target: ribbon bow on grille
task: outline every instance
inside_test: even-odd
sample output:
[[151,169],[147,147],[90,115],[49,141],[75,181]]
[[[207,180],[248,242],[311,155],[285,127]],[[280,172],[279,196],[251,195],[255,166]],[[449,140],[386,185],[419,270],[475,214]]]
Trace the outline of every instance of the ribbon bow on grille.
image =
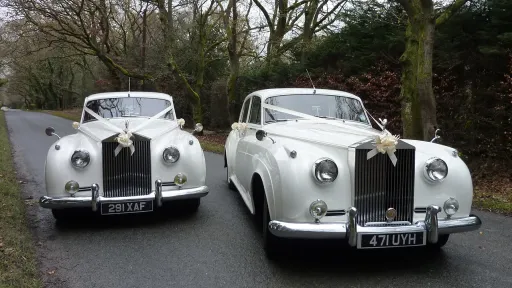
[[386,131],[376,137],[375,142],[375,148],[367,153],[367,161],[379,153],[387,154],[395,167],[396,165],[397,159],[394,153],[396,150],[396,146],[398,143],[399,136],[395,136]]
[[131,152],[131,155],[133,155],[135,151],[135,148],[133,144],[133,141],[131,140],[132,134],[130,131],[122,131],[115,139],[119,144],[116,148],[114,152],[116,157],[122,149],[125,148],[129,148]]

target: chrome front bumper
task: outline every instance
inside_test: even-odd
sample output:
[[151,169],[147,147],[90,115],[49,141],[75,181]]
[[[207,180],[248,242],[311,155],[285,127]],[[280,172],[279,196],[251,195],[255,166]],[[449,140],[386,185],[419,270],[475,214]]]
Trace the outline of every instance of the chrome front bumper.
[[[47,196],[42,196],[39,201],[40,207],[53,209],[66,208],[91,207],[92,211],[97,211],[100,202],[101,203],[135,201],[154,200],[157,206],[161,207],[163,202],[166,201],[188,199],[204,197],[208,194],[209,190],[208,186],[202,186],[194,188],[180,188],[172,182],[162,182],[160,179],[155,182],[156,191],[147,195],[139,196],[121,197],[107,198],[99,195],[99,184],[94,184],[90,186],[91,196],[85,196],[75,197],[71,196],[54,198]],[[162,187],[165,187],[170,186],[178,187],[178,189],[163,191]]]
[[292,223],[277,221],[270,221],[269,226],[271,233],[278,237],[289,238],[316,239],[348,239],[348,244],[353,247],[357,246],[358,234],[376,234],[399,233],[409,233],[426,231],[427,243],[437,244],[439,234],[440,235],[471,231],[479,229],[481,225],[481,221],[479,217],[475,215],[470,215],[469,217],[448,219],[438,219],[437,214],[441,211],[438,206],[431,205],[427,209],[426,217],[424,221],[419,221],[412,225],[402,226],[380,226],[364,227],[356,224],[357,209],[352,206],[348,211],[348,222],[324,223]]

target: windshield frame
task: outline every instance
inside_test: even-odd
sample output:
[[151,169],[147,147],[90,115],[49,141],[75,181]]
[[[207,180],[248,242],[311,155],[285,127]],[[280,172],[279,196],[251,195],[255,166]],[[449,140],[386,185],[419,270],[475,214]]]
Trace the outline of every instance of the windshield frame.
[[[293,93],[295,94],[282,94],[269,96],[264,99],[263,103],[269,105],[273,105],[268,103],[267,104],[267,100],[271,98],[285,96],[289,96],[293,97],[298,96],[322,96],[341,97],[353,99],[355,101],[359,102],[362,108],[367,122],[363,122],[354,120],[339,118],[331,117],[333,118],[326,118],[318,117],[320,119],[326,119],[336,121],[340,121],[353,123],[366,126],[372,127],[368,112],[364,106],[364,104],[361,99],[355,97],[351,97],[347,95],[332,94],[328,93],[315,94],[311,93],[303,94],[299,94]],[[264,119],[266,119],[267,113],[264,109],[270,109],[262,107],[261,114],[262,112],[262,119],[261,121],[263,125],[275,124],[276,123],[289,121],[300,120],[307,120],[303,118],[288,119],[280,121],[272,122],[268,122]],[[312,117],[317,117],[308,113],[303,114],[308,114]],[[281,108],[290,109],[276,105],[274,105]]]
[[[84,101],[84,105],[82,109],[82,114],[80,120],[80,124],[85,124],[95,122],[98,120],[94,118],[90,120],[84,122],[84,118],[87,113],[84,108],[87,107],[87,104],[93,101],[98,101],[111,99],[134,98],[149,99],[166,101],[170,102],[170,106],[168,106],[159,111],[154,115],[156,115],[169,107],[173,108],[168,112],[172,112],[173,119],[167,119],[163,118],[159,120],[177,121],[175,108],[171,97],[170,99],[158,97],[136,96],[128,96],[124,97],[110,97],[90,99],[86,101]],[[118,119],[148,119],[153,116],[131,116],[129,117],[120,117],[104,118],[105,120]]]

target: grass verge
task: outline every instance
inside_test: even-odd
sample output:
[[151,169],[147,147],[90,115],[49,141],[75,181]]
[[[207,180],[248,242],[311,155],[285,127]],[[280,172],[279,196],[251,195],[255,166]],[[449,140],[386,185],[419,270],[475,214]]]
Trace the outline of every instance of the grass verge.
[[[495,182],[495,186],[491,188],[488,186],[484,186],[485,188],[480,188],[478,184],[475,188],[473,203],[473,207],[478,209],[507,215],[512,216],[512,189],[510,185],[498,185],[497,186]],[[496,190],[495,187],[501,187],[500,191],[489,191],[492,190]]]
[[0,195],[1,199],[0,208],[0,287],[42,287],[37,267],[34,243],[31,233],[27,225],[25,204],[21,196],[19,184],[16,177],[6,125],[4,112],[0,112]]

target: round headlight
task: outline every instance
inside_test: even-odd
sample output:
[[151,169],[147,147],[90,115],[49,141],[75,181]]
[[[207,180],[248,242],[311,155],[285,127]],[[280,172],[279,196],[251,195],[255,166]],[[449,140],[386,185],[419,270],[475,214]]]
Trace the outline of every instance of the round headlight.
[[446,163],[442,159],[436,158],[430,158],[425,164],[425,175],[428,180],[436,182],[439,182],[445,179],[448,173],[448,168]]
[[175,147],[171,147],[173,146],[166,148],[163,153],[163,160],[167,163],[175,163],[180,158],[180,154],[179,150]]
[[309,210],[311,215],[316,219],[314,220],[318,220],[325,216],[328,208],[326,203],[324,201],[320,200],[316,200],[310,204]]
[[68,181],[65,185],[65,191],[71,194],[72,195],[79,191],[79,185],[76,181],[72,180],[70,181]]
[[313,169],[313,172],[316,179],[320,182],[325,183],[329,183],[334,181],[337,177],[338,173],[338,169],[336,165],[332,160],[325,158],[321,158],[315,162]]
[[457,200],[454,198],[451,197],[447,200],[446,200],[443,206],[443,208],[445,212],[448,216],[452,216],[453,215],[457,212],[459,208],[459,204]]
[[90,162],[90,155],[88,151],[83,149],[79,149],[81,150],[77,150],[72,154],[71,159],[71,161],[72,165],[76,168],[85,168]]

